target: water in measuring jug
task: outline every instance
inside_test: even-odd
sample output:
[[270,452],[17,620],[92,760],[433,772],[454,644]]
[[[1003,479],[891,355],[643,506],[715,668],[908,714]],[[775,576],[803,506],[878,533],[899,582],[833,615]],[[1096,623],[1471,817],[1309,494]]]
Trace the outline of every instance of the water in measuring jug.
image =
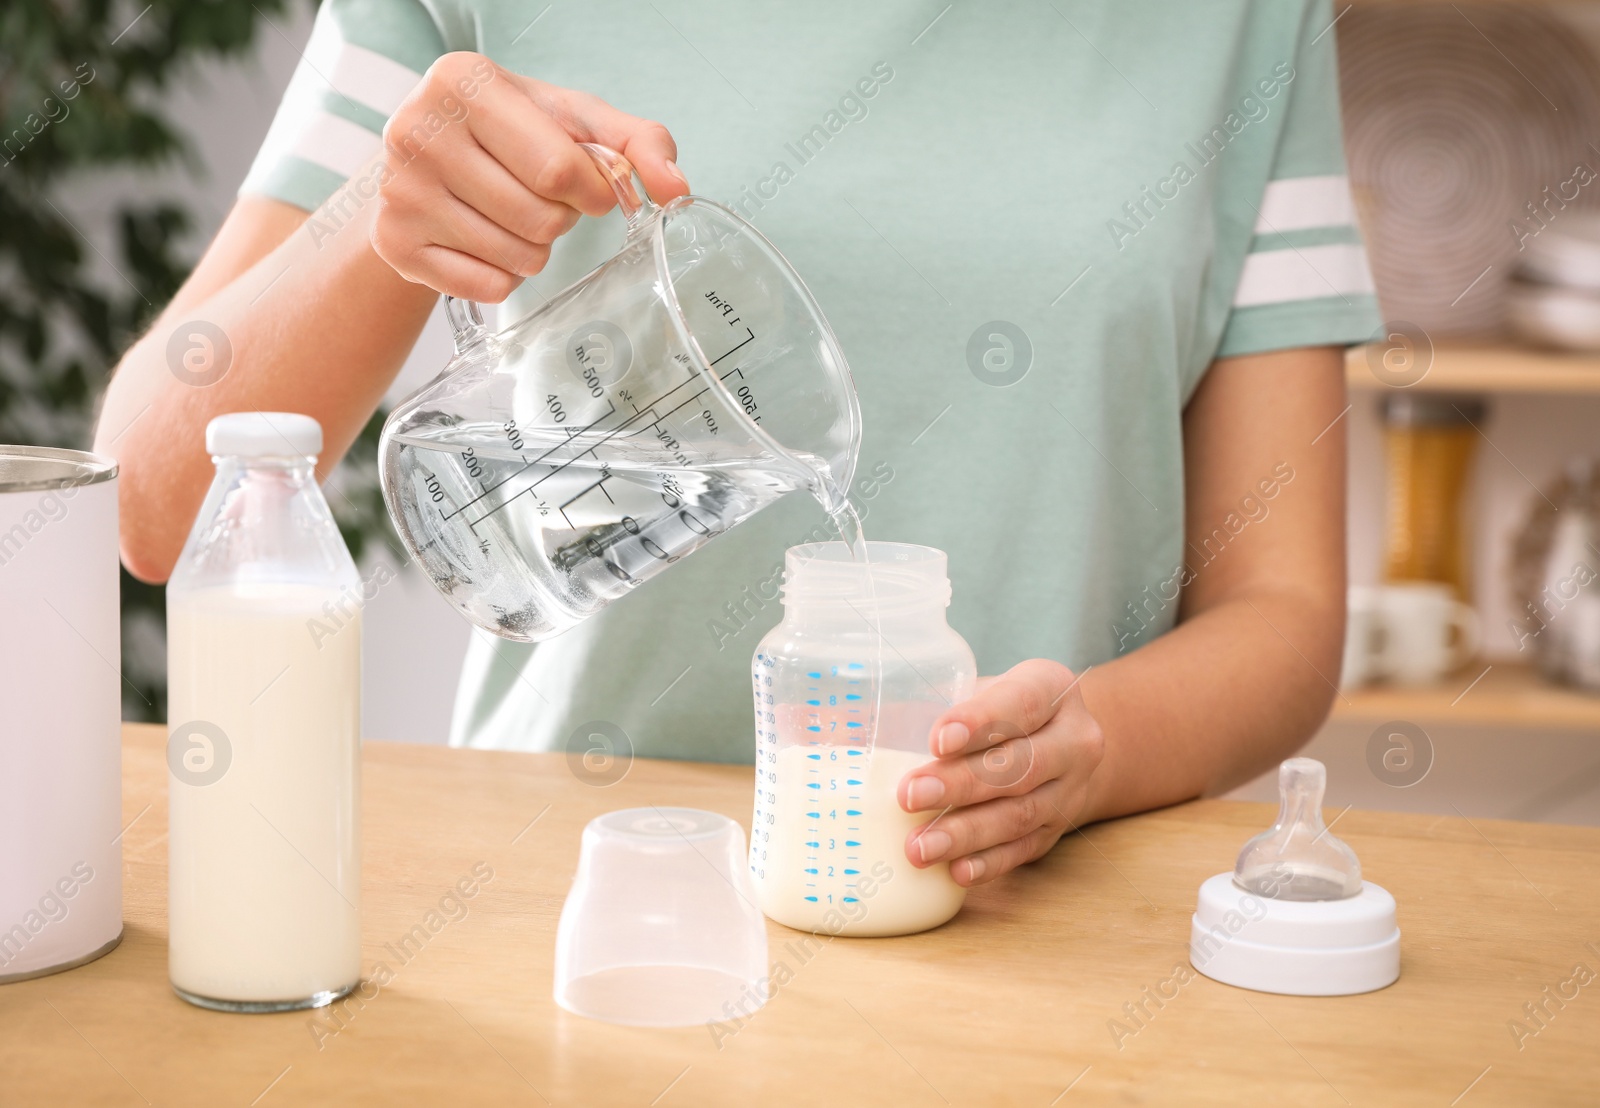
[[832,515],[847,540],[860,547],[860,528],[844,495],[830,482],[825,462],[802,455],[796,460],[812,469],[761,459],[685,465],[675,440],[652,433],[609,439],[602,450],[583,452],[584,439],[538,427],[525,433],[505,425],[463,425],[425,428],[396,436],[390,478],[403,514],[425,538],[418,553],[422,567],[456,603],[474,608],[474,619],[513,639],[541,639],[575,624],[786,493],[809,488]]

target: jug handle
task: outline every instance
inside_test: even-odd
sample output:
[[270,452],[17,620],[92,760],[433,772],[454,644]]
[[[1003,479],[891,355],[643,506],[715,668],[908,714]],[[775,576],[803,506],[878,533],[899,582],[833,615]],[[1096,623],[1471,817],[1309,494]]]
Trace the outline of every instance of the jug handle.
[[644,190],[630,161],[618,151],[596,143],[578,143],[591,156],[611,186],[626,221],[627,233],[630,240],[659,209],[648,197]]
[[[596,143],[578,143],[580,147],[593,159],[613,190],[626,221],[627,236],[630,241],[659,209],[648,197],[643,189],[636,187],[637,175],[630,161],[620,152]],[[480,306],[475,302],[446,296],[444,300],[445,312],[453,333],[457,354],[464,354],[484,342],[487,332]]]
[[460,300],[446,295],[444,299],[444,308],[447,320],[452,329],[457,354],[463,354],[481,343],[487,331],[480,306],[476,301]]

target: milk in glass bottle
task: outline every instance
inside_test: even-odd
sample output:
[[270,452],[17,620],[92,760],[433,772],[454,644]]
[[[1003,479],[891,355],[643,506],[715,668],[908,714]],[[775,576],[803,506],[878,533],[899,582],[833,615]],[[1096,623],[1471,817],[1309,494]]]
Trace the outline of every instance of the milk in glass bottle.
[[169,973],[177,995],[199,1006],[230,1011],[275,1011],[322,1006],[347,993],[359,981],[359,770],[361,634],[359,578],[313,474],[322,434],[316,421],[304,415],[250,412],[219,416],[207,426],[206,445],[216,465],[215,478],[168,586],[169,738]]

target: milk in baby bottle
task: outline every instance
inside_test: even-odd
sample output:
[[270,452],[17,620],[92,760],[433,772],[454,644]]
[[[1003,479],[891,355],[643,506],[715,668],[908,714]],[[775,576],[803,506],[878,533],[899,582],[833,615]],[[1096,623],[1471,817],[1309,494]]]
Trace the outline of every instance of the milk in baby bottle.
[[957,914],[966,892],[951,878],[947,861],[919,870],[905,856],[906,837],[939,813],[905,813],[895,797],[904,773],[933,759],[927,743],[932,724],[949,705],[971,696],[976,680],[975,656],[944,618],[950,595],[944,552],[906,544],[868,542],[868,561],[857,561],[843,542],[798,545],[786,555],[783,621],[760,642],[753,667],[757,735],[756,790],[749,860],[761,908],[773,920],[798,929],[859,936],[906,934],[937,926]]

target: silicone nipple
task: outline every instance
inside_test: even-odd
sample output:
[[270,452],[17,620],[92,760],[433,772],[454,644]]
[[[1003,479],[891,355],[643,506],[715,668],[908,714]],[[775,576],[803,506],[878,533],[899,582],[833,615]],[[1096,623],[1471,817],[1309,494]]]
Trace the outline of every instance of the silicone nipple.
[[1247,841],[1237,860],[1233,881],[1241,888],[1258,896],[1287,901],[1324,901],[1355,897],[1363,887],[1359,860],[1351,848],[1327,829],[1322,817],[1321,807],[1326,785],[1326,768],[1318,760],[1300,757],[1284,761],[1279,768],[1280,810],[1273,827]]

